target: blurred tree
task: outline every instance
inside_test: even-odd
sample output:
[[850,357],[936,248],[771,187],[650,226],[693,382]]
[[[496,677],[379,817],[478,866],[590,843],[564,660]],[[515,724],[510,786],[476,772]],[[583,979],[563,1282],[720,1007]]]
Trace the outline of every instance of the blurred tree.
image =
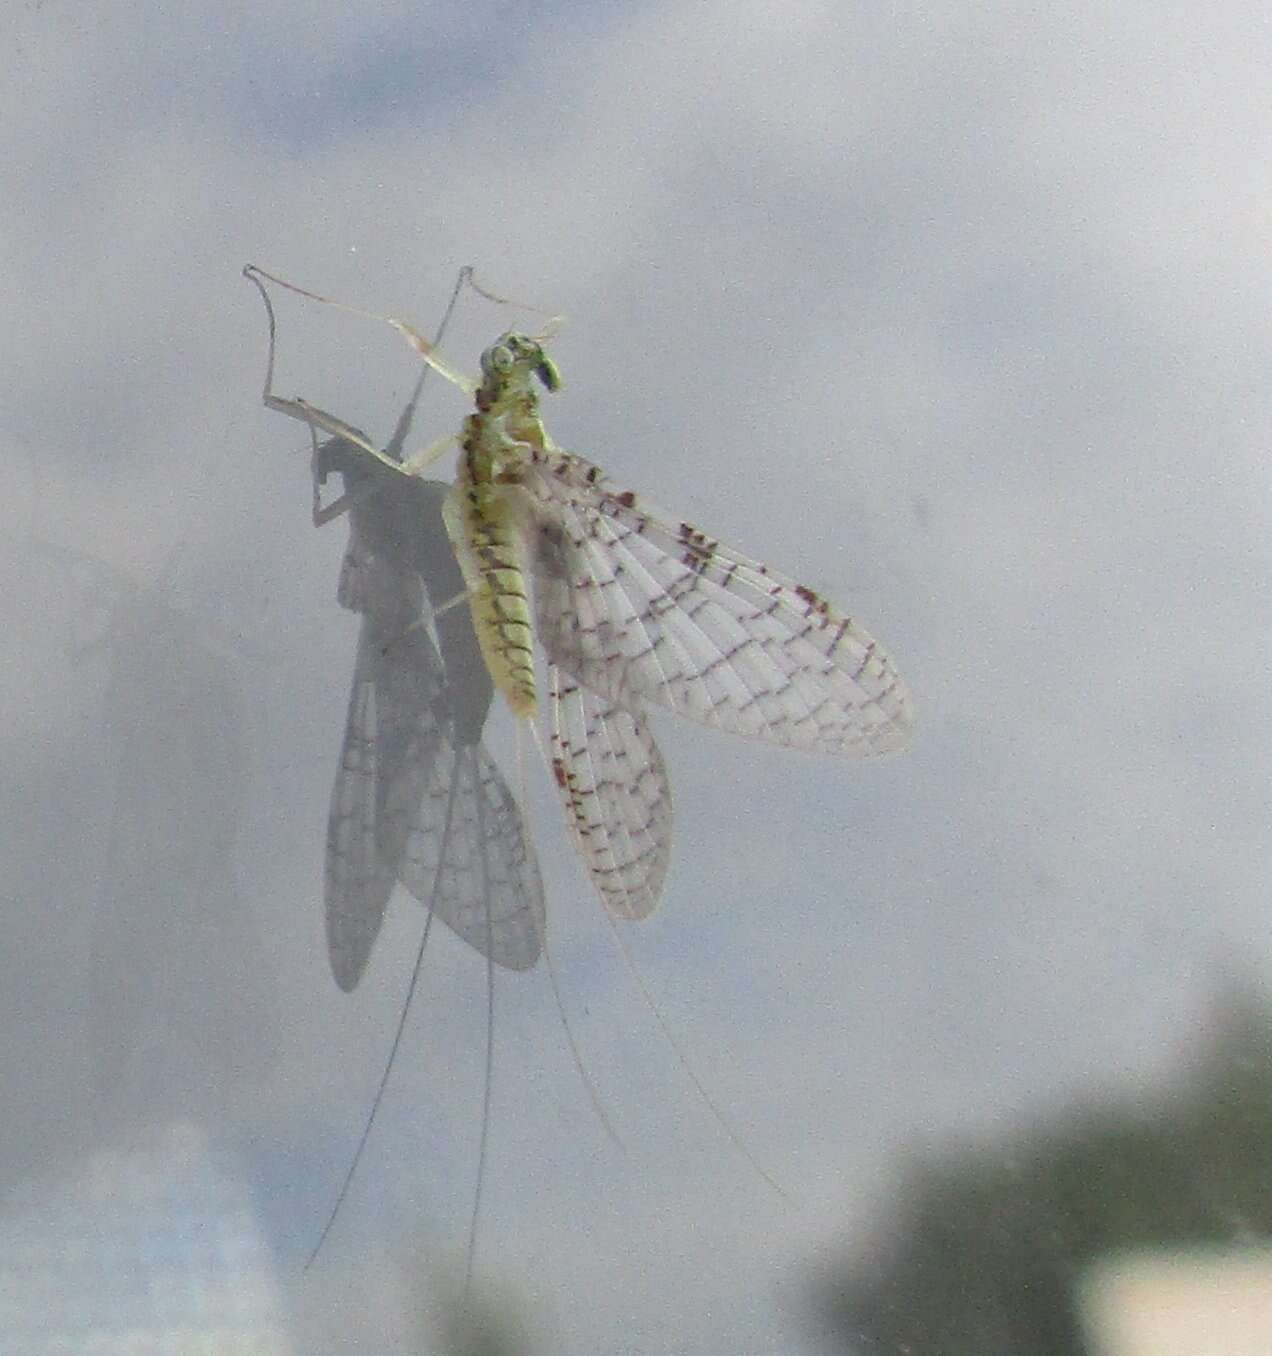
[[903,1353],[912,1356],[1082,1356],[1090,1350],[1077,1313],[1077,1279],[1092,1262],[1111,1252],[1155,1246],[1251,1243],[1272,1235],[1272,1197],[1266,1186],[1272,1157],[1272,1007],[1252,985],[1227,978],[1213,1001],[1206,1045],[1176,1086],[1152,1107],[1108,1108],[1075,1113],[1064,1126],[1036,1130],[972,1151],[954,1152],[910,1170],[885,1237],[875,1239],[870,1264],[856,1263],[815,1285],[814,1301],[835,1351]]

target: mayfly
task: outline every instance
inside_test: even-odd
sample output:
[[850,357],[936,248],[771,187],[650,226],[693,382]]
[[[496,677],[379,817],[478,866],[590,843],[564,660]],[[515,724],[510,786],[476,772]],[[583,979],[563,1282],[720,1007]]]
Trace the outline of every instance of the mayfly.
[[[481,379],[471,381],[443,360],[430,342],[404,321],[341,307],[392,324],[432,369],[470,395],[476,404],[458,435],[447,436],[400,464],[363,439],[350,440],[397,476],[416,476],[457,441],[460,449],[456,478],[442,508],[446,529],[461,570],[473,624],[491,679],[517,718],[533,718],[539,703],[532,644],[536,634],[547,656],[551,765],[575,843],[603,902],[616,917],[643,918],[657,903],[669,857],[671,814],[665,769],[645,722],[645,703],[657,704],[704,725],[792,748],[855,758],[896,752],[909,744],[914,720],[912,700],[889,655],[863,628],[813,591],[610,483],[600,467],[555,445],[539,415],[539,390],[556,393],[562,380],[541,336],[505,332],[481,354]],[[245,272],[326,304],[341,305],[250,266]]]

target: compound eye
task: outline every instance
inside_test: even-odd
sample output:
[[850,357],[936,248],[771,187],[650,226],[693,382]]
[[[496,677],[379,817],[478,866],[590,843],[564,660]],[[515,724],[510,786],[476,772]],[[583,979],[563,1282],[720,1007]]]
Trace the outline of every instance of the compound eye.
[[510,347],[504,343],[497,343],[489,348],[485,355],[484,365],[490,371],[498,375],[505,375],[510,372],[514,364],[514,355]]

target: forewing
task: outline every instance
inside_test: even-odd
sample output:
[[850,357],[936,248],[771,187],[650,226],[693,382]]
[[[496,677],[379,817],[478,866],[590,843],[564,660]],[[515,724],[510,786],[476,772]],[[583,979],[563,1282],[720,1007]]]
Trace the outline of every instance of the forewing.
[[528,494],[538,627],[549,658],[594,693],[631,712],[644,700],[655,702],[703,724],[788,747],[846,756],[872,756],[897,750],[908,744],[913,723],[912,699],[886,651],[863,629],[814,593],[623,491],[608,488],[600,469],[571,453],[537,453],[518,479]]
[[552,768],[576,847],[607,909],[617,917],[637,920],[648,916],[657,905],[669,861],[672,823],[671,793],[662,757],[650,731],[636,714],[580,686],[551,664],[547,678],[552,719]]

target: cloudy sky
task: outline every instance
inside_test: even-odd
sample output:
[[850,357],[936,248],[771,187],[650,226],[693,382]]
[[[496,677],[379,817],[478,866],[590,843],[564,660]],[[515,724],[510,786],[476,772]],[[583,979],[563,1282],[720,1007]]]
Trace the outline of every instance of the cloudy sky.
[[[240,1152],[302,1350],[341,1350],[351,1334],[405,1342],[411,1265],[463,1265],[481,1114],[486,969],[452,937],[437,937],[365,1166],[316,1267],[300,1272],[355,1141],[400,1002],[423,911],[400,897],[356,995],[332,983],[321,926],[323,840],[358,625],[334,604],[345,526],[311,527],[306,431],[261,407],[266,321],[244,263],[431,330],[464,263],[495,289],[570,317],[553,348],[567,385],[544,410],[554,436],[638,490],[832,596],[888,644],[917,694],[921,730],[911,753],[868,767],[782,754],[658,719],[677,801],[677,853],[659,913],[624,935],[669,1026],[713,1098],[790,1197],[777,1199],[703,1106],[606,929],[533,755],[525,772],[564,1004],[623,1151],[600,1128],[570,1059],[544,969],[498,979],[494,1089],[476,1277],[520,1309],[547,1349],[563,1353],[804,1350],[803,1286],[810,1269],[871,1235],[907,1152],[1028,1122],[1045,1110],[1156,1086],[1186,1057],[1217,973],[1238,964],[1259,979],[1269,965],[1269,406],[1272,203],[1268,19],[1256,5],[856,6],[827,2],[508,6],[43,0],[6,9],[0,115],[4,501],[0,763],[6,846],[2,1186],[74,1177],[93,1154],[183,1120]],[[373,321],[280,297],[278,384],[387,439],[417,370],[399,338]],[[463,369],[516,315],[469,295],[445,348]],[[419,443],[456,428],[463,401],[436,382],[419,415]],[[496,710],[488,740],[517,784],[510,718]]]

